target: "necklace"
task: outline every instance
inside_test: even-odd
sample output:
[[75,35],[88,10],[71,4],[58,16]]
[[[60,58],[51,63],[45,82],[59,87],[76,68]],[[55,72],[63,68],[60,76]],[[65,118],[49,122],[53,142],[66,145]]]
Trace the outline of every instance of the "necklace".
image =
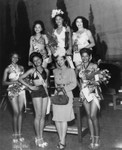
[[85,67],[85,62],[83,65],[84,70],[86,70],[89,66],[90,62],[88,62],[88,63]]

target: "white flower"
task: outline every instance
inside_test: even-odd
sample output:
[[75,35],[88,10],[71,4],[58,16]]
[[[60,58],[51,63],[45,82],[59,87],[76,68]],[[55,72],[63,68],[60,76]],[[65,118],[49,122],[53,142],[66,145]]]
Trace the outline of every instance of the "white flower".
[[56,9],[52,10],[51,18],[52,17],[53,19],[56,15],[60,14],[64,14],[64,12],[60,9]]

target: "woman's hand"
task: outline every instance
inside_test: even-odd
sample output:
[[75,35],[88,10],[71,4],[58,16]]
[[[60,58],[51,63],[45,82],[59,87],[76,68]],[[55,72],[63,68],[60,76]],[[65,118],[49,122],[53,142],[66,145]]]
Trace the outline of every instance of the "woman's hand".
[[16,84],[20,81],[16,80],[15,81],[11,81],[11,84]]

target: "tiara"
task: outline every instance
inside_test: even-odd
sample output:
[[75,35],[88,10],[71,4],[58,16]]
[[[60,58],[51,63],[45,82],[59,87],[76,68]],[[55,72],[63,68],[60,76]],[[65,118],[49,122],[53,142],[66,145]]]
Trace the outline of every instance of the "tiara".
[[52,10],[51,18],[52,17],[53,18],[57,15],[61,14],[65,14],[64,13],[61,9],[56,9]]

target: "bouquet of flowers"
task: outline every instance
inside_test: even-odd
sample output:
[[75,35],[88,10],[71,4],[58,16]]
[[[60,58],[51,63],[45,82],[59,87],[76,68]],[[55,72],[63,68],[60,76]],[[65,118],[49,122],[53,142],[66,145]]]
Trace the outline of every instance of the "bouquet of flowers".
[[106,83],[108,83],[110,78],[111,78],[109,71],[106,69],[102,70],[98,69],[96,71],[91,69],[91,70],[84,69],[83,71],[83,69],[79,72],[79,76],[82,80],[82,88],[80,92],[80,96],[82,99],[82,100],[86,99],[89,102],[93,100],[94,98],[96,105],[97,103],[97,105],[100,110],[100,106],[98,100],[102,100],[103,99],[102,92],[100,87],[100,83],[108,84]]
[[25,88],[26,87],[19,82],[17,82],[17,83],[10,85],[7,90],[8,92],[8,96],[12,99],[14,97],[19,95],[21,91],[23,91]]
[[89,80],[101,83],[107,84],[108,83],[110,78],[111,78],[109,71],[107,69],[101,70],[99,69],[95,71],[85,70],[80,71],[79,76],[80,77],[84,78],[85,80]]
[[51,34],[48,32],[47,35],[49,42],[48,40],[48,45],[53,54],[54,54],[57,48],[58,44],[57,37],[56,36]]

